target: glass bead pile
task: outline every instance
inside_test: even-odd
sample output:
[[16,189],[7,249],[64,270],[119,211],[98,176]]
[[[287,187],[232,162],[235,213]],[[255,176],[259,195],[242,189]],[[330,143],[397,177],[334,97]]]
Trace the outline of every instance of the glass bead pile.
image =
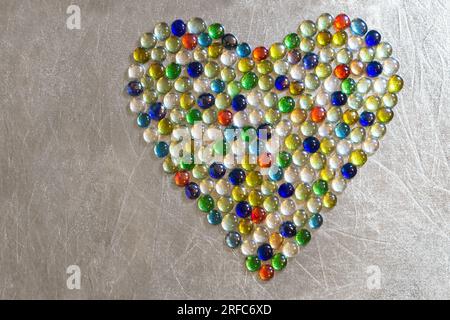
[[[195,202],[209,224],[223,228],[225,246],[243,253],[247,270],[258,274],[261,280],[269,280],[309,243],[316,229],[320,228],[328,211],[336,206],[337,197],[379,147],[379,142],[386,133],[386,125],[392,120],[399,93],[403,86],[403,79],[397,73],[400,64],[392,55],[392,46],[375,30],[370,30],[362,19],[351,19],[343,13],[333,18],[330,14],[321,14],[316,21],[306,20],[300,23],[298,29],[272,45],[251,47],[248,43],[240,42],[219,23],[208,24],[200,18],[158,23],[152,31],[142,35],[132,55],[133,62],[128,69],[126,92],[130,97],[129,109],[136,114],[136,125],[143,129],[143,140],[152,145],[155,156],[162,159],[164,171],[173,175],[175,185],[181,188],[187,199]],[[221,161],[208,159],[208,154],[222,157]],[[181,151],[191,156],[179,157]]]

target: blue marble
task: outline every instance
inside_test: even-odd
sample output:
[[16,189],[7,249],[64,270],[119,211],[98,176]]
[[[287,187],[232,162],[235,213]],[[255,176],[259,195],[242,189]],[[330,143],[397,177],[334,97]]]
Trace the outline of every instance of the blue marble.
[[236,214],[238,217],[242,218],[246,218],[250,216],[251,214],[252,208],[251,206],[248,202],[244,201],[240,201],[242,202],[238,202],[235,208]]
[[312,136],[311,136],[304,139],[303,144],[303,148],[306,152],[310,153],[314,153],[318,151],[320,146],[320,141],[316,138]]
[[290,238],[296,235],[296,228],[295,224],[291,221],[286,221],[282,223],[279,228],[279,231],[282,236],[286,238]]
[[202,109],[207,109],[213,106],[215,102],[215,97],[210,93],[203,93],[198,97],[197,102],[198,106]]
[[346,94],[341,91],[336,91],[331,94],[330,100],[332,105],[335,106],[342,106],[346,104],[347,102],[347,98]]
[[159,141],[154,147],[154,151],[155,155],[159,158],[163,158],[167,156],[169,153],[169,145],[165,142],[163,141]]
[[262,261],[266,261],[272,258],[273,254],[273,250],[271,246],[269,244],[265,243],[258,247],[257,251],[257,255],[260,260]]
[[200,62],[194,61],[195,62],[190,62],[187,66],[186,70],[189,76],[193,78],[196,78],[200,76],[203,72],[203,66]]
[[163,119],[166,115],[166,109],[161,102],[156,102],[149,107],[149,112],[148,110],[149,115],[152,120],[159,120]]
[[341,171],[342,176],[346,179],[352,179],[357,173],[357,167],[353,164],[351,163],[347,163],[342,166]]
[[309,227],[312,229],[316,229],[320,228],[320,227],[323,223],[323,217],[318,213],[316,213],[311,216],[308,222]]
[[247,100],[245,96],[241,94],[237,94],[239,95],[234,96],[232,100],[232,107],[236,112],[244,110],[247,106]]
[[197,199],[200,195],[201,192],[198,184],[194,182],[189,182],[185,187],[185,194],[188,199]]
[[278,189],[278,194],[279,192],[280,197],[284,198],[288,198],[292,196],[293,195],[295,190],[294,186],[290,183],[286,182],[286,183],[281,184]]
[[178,37],[180,37],[184,35],[186,31],[186,25],[183,20],[179,19],[176,20],[171,23],[171,28],[172,34],[173,34]]

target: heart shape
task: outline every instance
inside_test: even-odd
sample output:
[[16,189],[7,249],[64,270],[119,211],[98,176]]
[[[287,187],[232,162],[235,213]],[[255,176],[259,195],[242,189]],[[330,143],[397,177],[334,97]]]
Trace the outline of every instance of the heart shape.
[[334,17],[323,13],[315,22],[308,20],[301,22],[296,33],[291,33],[269,47],[260,46],[253,49],[246,43],[239,43],[235,36],[224,31],[224,27],[218,23],[207,25],[202,19],[176,20],[170,25],[159,22],[152,31],[141,36],[139,47],[133,51],[133,63],[128,70],[129,82],[126,89],[131,98],[130,109],[137,114],[137,125],[145,129],[143,135],[146,142],[153,143],[155,156],[163,159],[163,171],[174,175],[175,184],[183,188],[187,198],[197,200],[199,210],[205,213],[209,224],[220,225],[226,231],[225,242],[229,248],[241,248],[247,270],[258,273],[261,280],[269,280],[310,241],[312,232],[322,225],[323,213],[335,207],[338,194],[343,192],[348,182],[367,161],[367,157],[375,153],[391,119],[404,80],[396,74],[400,65],[392,55],[392,45],[381,41],[381,35],[375,30],[368,31],[366,23],[359,18],[352,20],[344,13]]

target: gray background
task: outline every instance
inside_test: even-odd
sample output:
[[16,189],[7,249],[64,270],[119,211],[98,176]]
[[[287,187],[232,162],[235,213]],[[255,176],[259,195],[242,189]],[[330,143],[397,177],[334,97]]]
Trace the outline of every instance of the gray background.
[[[450,184],[449,65],[450,14],[448,1],[298,1],[136,1],[26,1],[0,0],[0,102],[0,298],[200,298],[223,299],[386,298],[450,298],[449,269]],[[209,226],[202,215],[172,184],[135,127],[133,118],[127,110],[127,99],[121,95],[129,56],[140,34],[151,29],[157,21],[201,16],[209,22],[220,21],[232,32],[254,45],[271,43],[294,31],[302,19],[315,19],[322,11],[336,14],[342,11],[363,18],[393,44],[406,84],[393,121],[379,151],[368,163],[339,200],[336,209],[327,215],[324,225],[307,248],[269,283],[262,283],[244,270],[242,256],[225,249],[220,229]],[[66,29],[67,6],[72,3],[81,6],[81,30]],[[82,275],[81,290],[68,290],[66,268],[72,264],[80,265]],[[378,266],[382,277],[380,290],[368,289],[369,266]]]

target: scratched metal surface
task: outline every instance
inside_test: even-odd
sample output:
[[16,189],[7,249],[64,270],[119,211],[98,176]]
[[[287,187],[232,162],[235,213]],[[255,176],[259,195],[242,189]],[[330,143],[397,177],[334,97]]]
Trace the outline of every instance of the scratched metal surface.
[[[134,298],[287,299],[324,298],[341,299],[450,298],[449,268],[450,194],[450,128],[449,55],[450,13],[447,1],[256,1],[96,1],[24,1],[0,0],[0,100],[0,298],[13,298]],[[261,283],[244,271],[241,255],[226,250],[222,242],[223,234],[218,228],[208,226],[193,204],[188,204],[154,160],[126,108],[127,99],[121,95],[129,55],[139,35],[160,20],[170,21],[177,17],[199,16],[224,23],[226,28],[252,44],[270,44],[296,28],[301,19],[315,19],[322,11],[336,14],[342,11],[364,18],[371,27],[381,30],[385,38],[393,44],[406,84],[393,121],[379,151],[351,184],[308,247],[270,283]],[[66,29],[66,8],[71,2],[81,7],[81,30]],[[68,290],[66,268],[73,264],[80,266],[82,275],[81,290]],[[369,286],[372,270],[380,270],[381,285],[378,290]]]

